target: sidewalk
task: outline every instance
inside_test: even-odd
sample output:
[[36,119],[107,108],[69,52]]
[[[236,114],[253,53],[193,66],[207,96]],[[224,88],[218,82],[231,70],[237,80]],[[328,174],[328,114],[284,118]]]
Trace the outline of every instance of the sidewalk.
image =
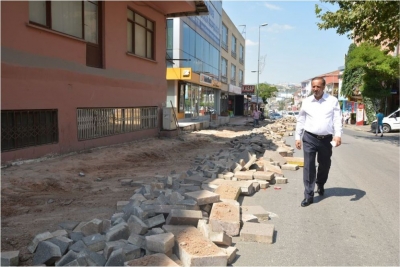
[[344,124],[343,127],[343,129],[347,129],[352,130],[366,132],[371,132],[371,125],[363,125],[359,126],[354,124]]

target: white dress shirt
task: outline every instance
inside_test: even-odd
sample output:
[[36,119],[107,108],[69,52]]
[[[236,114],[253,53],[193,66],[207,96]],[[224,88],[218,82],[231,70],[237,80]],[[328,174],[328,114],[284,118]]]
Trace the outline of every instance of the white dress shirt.
[[326,93],[324,93],[320,100],[315,99],[314,95],[312,95],[303,100],[301,108],[297,117],[297,120],[295,136],[295,140],[301,140],[301,135],[303,134],[304,130],[317,135],[326,135],[331,134],[334,136],[341,137],[342,131],[342,119],[340,107],[338,99]]

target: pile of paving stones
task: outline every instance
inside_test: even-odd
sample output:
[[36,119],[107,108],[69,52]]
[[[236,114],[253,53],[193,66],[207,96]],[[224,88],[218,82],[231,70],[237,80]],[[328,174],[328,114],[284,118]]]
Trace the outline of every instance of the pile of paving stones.
[[[96,218],[86,222],[75,222],[67,221],[59,224],[60,229],[53,232],[46,232],[36,235],[28,248],[33,255],[33,265],[81,266],[225,266],[233,262],[236,256],[236,248],[232,246],[232,236],[239,236],[242,241],[273,243],[274,225],[269,223],[269,213],[260,206],[241,206],[237,200],[240,195],[251,196],[262,188],[266,188],[271,184],[288,183],[281,170],[297,170],[301,162],[302,158],[293,158],[293,149],[280,138],[292,134],[293,126],[278,123],[255,129],[251,135],[239,137],[228,142],[231,148],[220,151],[212,155],[197,156],[191,169],[183,173],[172,173],[168,175],[158,175],[145,181],[122,180],[121,185],[137,187],[129,200],[119,201],[116,205],[116,212],[109,219],[101,220]],[[1,259],[2,265],[18,265],[19,251],[2,252]]]

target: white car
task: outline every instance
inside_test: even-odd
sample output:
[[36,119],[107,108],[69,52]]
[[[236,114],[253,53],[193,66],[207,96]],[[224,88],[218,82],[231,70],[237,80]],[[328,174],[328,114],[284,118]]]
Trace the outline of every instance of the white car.
[[[393,130],[399,130],[400,128],[400,108],[394,112],[387,116],[383,118],[383,132],[386,133],[387,133]],[[377,126],[377,120],[374,120],[371,124],[371,129],[374,133]]]
[[285,117],[297,117],[299,114],[299,112],[297,111],[288,111],[285,115]]

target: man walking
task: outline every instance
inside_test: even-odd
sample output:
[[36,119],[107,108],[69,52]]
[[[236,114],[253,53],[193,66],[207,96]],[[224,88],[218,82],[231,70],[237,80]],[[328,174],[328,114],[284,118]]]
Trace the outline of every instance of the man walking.
[[257,124],[258,127],[259,123],[260,112],[257,107],[253,112],[252,117],[253,115],[254,122],[253,120],[253,125],[255,128]]
[[[316,77],[311,80],[313,94],[304,100],[297,119],[295,138],[295,145],[298,150],[302,148],[301,138],[302,136],[304,156],[303,181],[305,189],[304,192],[304,200],[300,203],[303,208],[313,203],[315,184],[318,186],[317,193],[322,196],[324,193],[324,186],[327,180],[331,164],[332,146],[341,146],[341,141],[342,127],[340,106],[336,98],[328,94],[324,93],[325,81],[322,77]],[[315,164],[316,157],[318,162],[318,171]]]
[[379,109],[377,115],[376,113],[377,123],[376,128],[376,132],[375,136],[377,136],[378,132],[378,128],[381,134],[380,138],[381,137],[383,137],[383,120],[384,116],[382,112],[381,113],[381,109]]

